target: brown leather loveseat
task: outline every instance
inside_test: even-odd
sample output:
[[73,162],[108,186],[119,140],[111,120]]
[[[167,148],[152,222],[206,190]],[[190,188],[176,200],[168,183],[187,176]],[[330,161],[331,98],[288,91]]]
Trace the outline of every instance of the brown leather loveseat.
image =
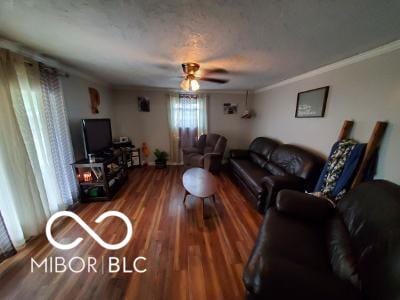
[[267,210],[256,244],[245,268],[243,278],[247,291],[247,299],[291,300],[296,299],[319,300],[353,300],[357,299],[374,300],[389,300],[400,299],[400,187],[387,181],[378,180],[361,184],[339,201],[336,207],[325,199],[294,191],[284,190],[278,194],[276,206]]
[[275,199],[278,192],[283,189],[289,189],[301,191],[309,190],[313,190],[320,174],[324,163],[323,159],[295,145],[283,144],[271,139],[264,137],[258,137],[252,141],[248,150],[230,150],[229,166],[231,173],[249,197],[254,203],[259,211],[264,213],[267,208],[274,205]]

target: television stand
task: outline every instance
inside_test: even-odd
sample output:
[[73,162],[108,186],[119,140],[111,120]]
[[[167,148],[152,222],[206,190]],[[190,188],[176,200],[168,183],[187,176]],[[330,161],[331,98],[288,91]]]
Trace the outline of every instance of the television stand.
[[118,151],[109,157],[98,157],[95,162],[90,163],[88,159],[83,159],[72,164],[79,189],[80,202],[104,201],[111,200],[120,189],[126,180],[127,178],[127,173],[126,166],[123,162],[122,152]]

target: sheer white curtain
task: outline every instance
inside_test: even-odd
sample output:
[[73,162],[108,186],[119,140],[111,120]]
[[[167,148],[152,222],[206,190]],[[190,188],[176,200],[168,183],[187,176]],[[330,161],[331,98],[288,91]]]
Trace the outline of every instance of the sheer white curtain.
[[22,57],[0,48],[0,97],[1,101],[0,120],[0,189],[2,193],[0,200],[0,210],[2,214],[11,239],[15,247],[21,247],[28,238],[42,232],[46,222],[52,213],[66,208],[67,206],[62,197],[57,179],[56,169],[49,141],[50,137],[46,121],[44,103],[40,82],[40,76],[38,64],[33,61],[29,63]]
[[207,95],[185,94],[171,94],[169,104],[169,115],[170,137],[170,157],[171,161],[179,163],[182,161],[181,149],[184,147],[190,147],[200,135],[207,133]]

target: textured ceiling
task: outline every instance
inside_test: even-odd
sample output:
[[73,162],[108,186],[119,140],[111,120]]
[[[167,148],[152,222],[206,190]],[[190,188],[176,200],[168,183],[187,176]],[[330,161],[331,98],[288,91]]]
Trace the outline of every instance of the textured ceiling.
[[120,0],[116,1],[106,0],[90,1],[72,0],[1,0],[0,5],[0,36],[23,44],[60,61],[112,84],[159,87],[178,87],[181,63],[187,61],[199,62],[202,67],[216,67],[228,69],[231,81],[224,85],[202,84],[202,88],[213,89],[251,89],[263,87],[373,48],[400,38],[400,1],[354,0],[318,0],[277,1],[191,0]]

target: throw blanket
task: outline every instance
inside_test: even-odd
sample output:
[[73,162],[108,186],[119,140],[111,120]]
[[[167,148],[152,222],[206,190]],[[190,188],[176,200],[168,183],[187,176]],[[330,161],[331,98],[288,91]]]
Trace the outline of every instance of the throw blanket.
[[360,144],[353,140],[347,139],[335,143],[333,147],[330,155],[326,163],[316,187],[315,192],[320,192],[322,196],[335,200],[341,199],[346,192],[356,171],[365,149],[365,144]]

